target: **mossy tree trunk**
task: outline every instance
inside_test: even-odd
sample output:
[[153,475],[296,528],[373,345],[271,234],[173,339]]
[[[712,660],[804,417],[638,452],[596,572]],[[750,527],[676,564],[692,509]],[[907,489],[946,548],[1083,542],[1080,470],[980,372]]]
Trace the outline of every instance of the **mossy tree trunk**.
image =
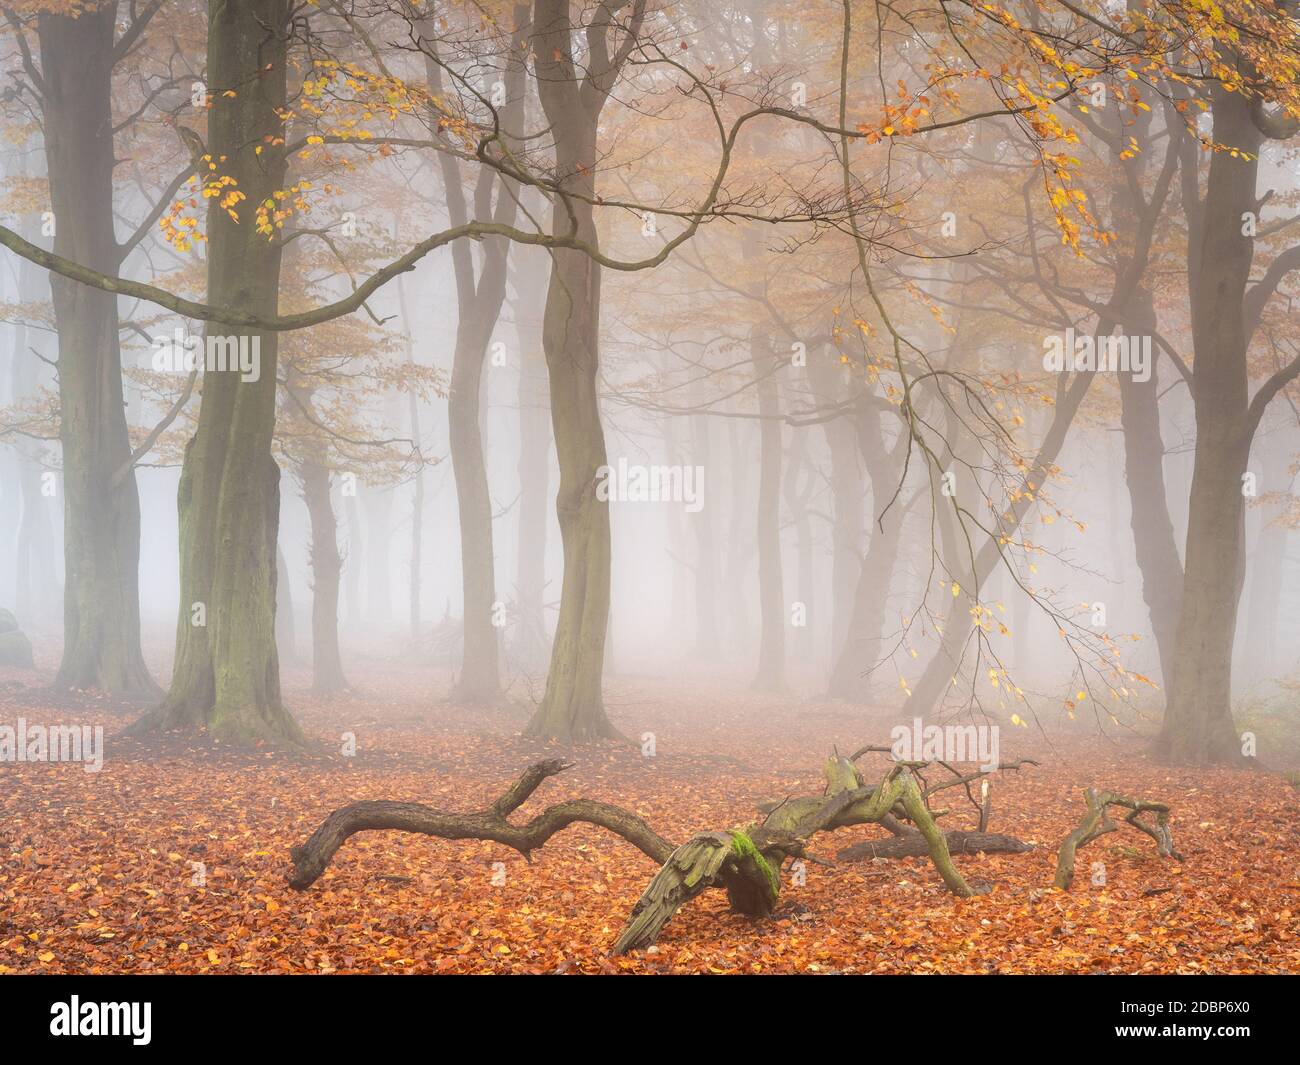
[[[174,673],[164,704],[141,720],[140,728],[207,728],[215,737],[239,742],[301,740],[299,728],[282,703],[274,628],[280,471],[270,452],[276,412],[277,334],[247,332],[248,345],[259,344],[260,366],[255,381],[230,371],[206,372],[197,431],[187,446],[179,490],[181,589]],[[211,0],[208,33],[209,153],[244,195],[237,224],[214,202],[208,217],[208,299],[213,306],[238,308],[270,316],[277,313],[281,247],[254,228],[254,208],[282,186],[285,173],[282,112],[286,105],[287,0],[255,0],[237,5]],[[238,336],[238,331],[212,321],[207,336]]]
[[[64,598],[64,649],[54,685],[65,688],[96,688],[119,696],[150,696],[159,692],[145,665],[141,649],[139,595],[140,509],[124,406],[116,296],[52,274],[50,282],[59,344],[58,374],[63,477],[65,577]],[[115,167],[112,105],[117,3],[105,3],[72,17],[45,12],[37,18],[42,84],[41,98],[49,185],[55,228],[53,252],[105,273],[116,274],[125,255],[114,234],[113,173]]]

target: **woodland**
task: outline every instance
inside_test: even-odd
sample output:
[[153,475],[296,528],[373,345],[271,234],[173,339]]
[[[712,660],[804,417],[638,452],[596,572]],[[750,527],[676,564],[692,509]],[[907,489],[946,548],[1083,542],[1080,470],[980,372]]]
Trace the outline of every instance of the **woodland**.
[[0,973],[1300,973],[1300,319],[1300,13],[1294,0],[474,0],[0,0]]

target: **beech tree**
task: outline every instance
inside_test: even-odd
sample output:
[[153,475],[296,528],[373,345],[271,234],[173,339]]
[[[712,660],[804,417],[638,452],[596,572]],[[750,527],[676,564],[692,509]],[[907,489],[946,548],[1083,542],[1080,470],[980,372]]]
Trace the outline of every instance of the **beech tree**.
[[[554,252],[543,327],[543,343],[548,367],[552,426],[561,469],[556,505],[564,551],[563,587],[545,694],[526,731],[531,735],[577,741],[617,735],[604,710],[602,684],[610,595],[611,536],[608,509],[594,494],[597,473],[608,463],[597,390],[599,357],[601,264],[590,256],[567,248]],[[538,94],[554,139],[557,198],[552,208],[552,234],[572,235],[590,247],[599,247],[594,215],[596,163],[600,117],[620,72],[636,45],[646,12],[645,0],[602,3],[585,32],[588,57],[585,73],[579,75],[573,57],[574,29],[567,0],[536,0],[533,10],[533,34]],[[628,24],[619,31],[614,14],[628,8]]]
[[[498,696],[500,626],[493,621],[498,609],[490,490],[485,465],[481,418],[484,361],[506,296],[509,241],[499,237],[482,242],[482,264],[476,267],[472,246],[462,241],[451,248],[458,304],[457,324],[449,398],[450,451],[456,483],[460,527],[464,628],[463,655],[460,674],[450,699],[471,705],[494,702]],[[472,216],[512,227],[518,212],[519,187],[486,167],[480,169],[470,206],[465,197],[461,167],[453,154],[439,153],[449,219],[453,225],[465,225]],[[505,150],[511,150],[509,137],[522,131],[525,48],[529,13],[527,5],[516,5],[513,12],[514,30],[501,44],[499,87],[504,96],[500,106],[490,108],[491,121],[506,133]],[[428,22],[420,24],[430,35],[420,38],[431,93],[444,92],[442,63]]]
[[[139,593],[140,509],[124,403],[117,299],[112,293],[88,288],[54,274],[50,281],[59,344],[58,373],[64,539],[64,646],[55,685],[67,688],[97,688],[115,695],[146,698],[159,692],[145,665],[141,649]],[[161,212],[161,203],[122,241],[115,232],[115,134],[131,120],[114,114],[115,73],[141,45],[143,32],[162,6],[160,0],[135,8],[119,33],[120,4],[113,3],[22,3],[3,9],[19,45],[25,90],[38,100],[43,129],[55,253],[106,274],[115,275]],[[34,25],[35,48],[27,40]]]
[[[1265,306],[1284,279],[1300,265],[1300,247],[1277,253],[1253,284],[1257,226],[1253,225],[1267,199],[1258,188],[1260,153],[1267,141],[1293,137],[1300,129],[1300,102],[1295,79],[1298,36],[1291,3],[1233,9],[1234,21],[1241,20],[1245,32],[1211,40],[1206,62],[1212,76],[1204,102],[1209,105],[1212,149],[1203,192],[1189,182],[1184,208],[1189,214],[1188,281],[1194,358],[1191,384],[1197,433],[1185,559],[1185,572],[1166,713],[1156,750],[1174,762],[1237,761],[1243,756],[1231,712],[1231,666],[1244,559],[1244,479],[1255,433],[1271,400],[1300,375],[1300,358],[1295,358],[1268,376],[1251,396],[1249,352]],[[1191,140],[1197,134],[1189,125],[1182,136]]]

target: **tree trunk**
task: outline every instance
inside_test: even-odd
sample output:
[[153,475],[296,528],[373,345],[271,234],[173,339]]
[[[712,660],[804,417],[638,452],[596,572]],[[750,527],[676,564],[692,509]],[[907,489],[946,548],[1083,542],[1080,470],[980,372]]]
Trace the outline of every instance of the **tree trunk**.
[[519,450],[517,466],[520,493],[516,571],[517,631],[514,650],[524,668],[537,668],[545,663],[549,647],[544,598],[551,440],[548,415],[549,391],[541,334],[545,288],[534,281],[545,268],[542,257],[517,248],[516,261],[517,278],[515,311],[519,349]]
[[[714,506],[707,503],[687,518],[694,531],[697,546],[694,573],[695,638],[694,657],[715,663],[720,653],[718,634],[716,585],[718,560],[714,528]],[[712,471],[712,444],[708,417],[704,415],[693,415],[690,420],[694,462],[707,471]]]
[[480,425],[482,370],[496,315],[489,320],[481,307],[462,305],[462,310],[471,312],[468,320],[463,317],[458,325],[449,396],[449,439],[457,497],[460,537],[464,626],[462,669],[450,698],[459,704],[478,705],[495,702],[499,694],[498,628],[492,623],[496,599],[492,511]]
[[1243,302],[1253,259],[1253,238],[1242,233],[1242,216],[1257,209],[1256,186],[1259,147],[1264,139],[1251,120],[1249,99],[1240,94],[1214,90],[1214,141],[1238,150],[1215,152],[1211,158],[1204,207],[1201,249],[1191,308],[1195,366],[1192,389],[1196,416],[1196,442],[1185,554],[1185,577],[1166,712],[1156,753],[1177,765],[1240,761],[1242,756],[1231,713],[1231,663],[1241,579],[1244,507],[1242,478],[1247,468],[1253,427],[1248,416],[1247,332]]
[[[64,649],[54,686],[65,688],[97,688],[112,694],[140,697],[160,693],[145,665],[141,649],[138,580],[140,537],[140,510],[124,408],[116,296],[52,274],[50,282],[59,341],[60,438],[62,445],[65,562]],[[56,228],[53,252],[96,270],[115,275],[122,261],[113,229],[113,48],[117,3],[107,3],[72,17],[42,13],[37,22],[45,89],[42,98],[49,185]]]
[[[898,486],[901,472],[897,454],[888,452],[882,432],[881,410],[867,397],[858,418],[856,434],[858,451],[870,477],[873,510],[877,512],[877,520],[873,522],[866,555],[858,563],[850,618],[845,637],[834,661],[828,691],[831,696],[857,702],[868,701],[873,687],[871,672],[883,657],[883,635],[892,575],[896,567],[905,512],[899,500],[886,515],[882,513]],[[849,493],[846,483],[836,494],[847,493],[849,499],[857,497],[859,518],[856,527],[860,535],[861,493]],[[847,456],[841,456],[840,463],[847,463]]]
[[783,494],[790,521],[794,528],[797,566],[795,587],[797,600],[803,607],[802,623],[792,635],[793,651],[798,661],[811,665],[817,658],[813,624],[817,619],[811,520],[809,500],[815,488],[816,477],[811,471],[804,486],[800,486],[801,477],[806,465],[806,429],[798,428],[793,431],[783,482]]
[[[462,671],[450,699],[467,705],[494,703],[499,696],[499,624],[493,624],[497,608],[491,498],[481,429],[483,412],[482,381],[486,354],[504,302],[510,244],[500,237],[481,241],[481,267],[476,271],[472,249],[466,241],[456,242],[451,248],[457,292],[458,314],[449,399],[449,442],[457,494],[461,549],[464,632]],[[496,119],[507,133],[520,130],[523,108],[524,53],[529,10],[523,5],[514,6],[514,30],[504,64],[505,101]],[[517,214],[517,187],[486,166],[481,167],[474,192],[473,220],[512,226]],[[439,153],[450,224],[461,227],[471,221],[459,164],[451,153]],[[430,43],[425,61],[430,90],[441,92],[441,72]]]
[[[608,463],[600,416],[597,381],[600,267],[580,251],[556,250],[543,331],[552,406],[552,425],[561,470],[556,506],[563,547],[564,572],[559,616],[544,697],[527,730],[529,735],[578,742],[617,735],[606,716],[601,692],[610,596],[611,537],[608,503],[596,498],[597,471]],[[581,220],[580,237],[594,244],[597,238],[590,207],[574,203]],[[594,184],[576,170],[573,159],[560,167],[585,186]],[[567,225],[563,207],[556,205],[553,223],[557,233]]]
[[344,508],[347,525],[347,549],[345,555],[344,582],[344,593],[346,609],[345,622],[348,628],[355,630],[362,626],[362,611],[360,578],[363,550],[363,534],[358,502],[355,494],[344,494]]
[[281,547],[277,546],[277,593],[275,627],[277,646],[281,664],[297,664],[296,623],[288,566]]
[[780,540],[780,496],[782,453],[782,436],[774,369],[777,356],[773,353],[770,332],[764,327],[755,327],[750,336],[751,359],[756,377],[760,423],[759,486],[756,521],[760,609],[760,642],[757,669],[752,686],[760,691],[777,692],[785,690],[785,609]]
[[[861,659],[862,647],[848,651],[848,641],[862,639],[862,633],[851,628],[861,594],[868,591],[859,580],[863,566],[864,500],[862,468],[851,417],[846,415],[827,419],[822,426],[830,454],[831,471],[830,478],[832,521],[832,614],[831,629],[832,693],[851,698],[849,690],[834,691],[841,686],[840,665],[848,653]],[[831,407],[843,400],[844,382],[836,348],[824,348],[809,356],[809,378],[820,406]]]
[[1182,566],[1169,513],[1164,476],[1164,447],[1161,435],[1158,401],[1158,360],[1153,357],[1150,378],[1145,382],[1134,381],[1131,374],[1119,373],[1125,465],[1131,508],[1131,523],[1138,567],[1142,577],[1142,589],[1158,651],[1163,684],[1167,687],[1173,672],[1173,658],[1183,582]]
[[[250,332],[242,339],[259,350],[260,362],[255,381],[230,370],[206,373],[197,431],[187,446],[179,490],[181,586],[175,665],[171,688],[162,706],[141,719],[140,728],[206,728],[217,738],[242,742],[302,739],[301,730],[282,704],[274,629],[280,470],[270,454],[276,408],[278,336],[271,332]],[[253,209],[282,186],[285,172],[282,117],[286,104],[286,57],[289,9],[286,0],[252,0],[238,5],[212,0],[209,6],[208,69],[212,107],[209,113],[209,149],[244,194],[237,223],[212,201],[208,218],[208,299],[213,305],[276,315],[282,248],[255,229]],[[206,329],[207,338],[235,335],[214,321]]]
[[363,497],[366,503],[363,514],[366,530],[365,566],[367,590],[366,615],[369,620],[384,623],[393,619],[393,604],[391,574],[392,509],[393,497],[392,488],[366,486]]
[[312,632],[313,692],[327,694],[349,688],[341,664],[338,630],[338,602],[342,565],[337,536],[337,522],[330,496],[330,470],[320,461],[309,459],[301,463],[299,471],[311,527],[311,569],[313,581]]
[[[424,502],[424,463],[419,398],[413,388],[408,394],[408,418],[412,444],[417,457],[417,465],[414,473],[411,524],[411,553],[408,604],[408,617],[411,640],[418,640],[421,621],[421,608]],[[408,308],[403,277],[396,282],[403,324],[406,330],[405,355],[407,365],[413,368],[416,364],[413,344],[410,333],[413,324]]]
[[[552,423],[561,473],[556,505],[563,546],[564,568],[561,603],[545,694],[526,731],[529,736],[577,742],[618,735],[604,712],[602,678],[609,613],[611,545],[609,504],[596,498],[598,471],[608,463],[598,393],[600,266],[580,249],[555,249],[542,332],[551,392]],[[539,93],[555,144],[556,178],[561,192],[573,192],[575,199],[556,196],[552,212],[552,233],[571,234],[594,250],[599,245],[593,210],[599,116],[618,70],[616,65],[590,70],[579,82],[572,56],[572,28],[567,0],[537,0],[534,6],[533,39]],[[637,33],[645,5],[636,4],[629,32]]]

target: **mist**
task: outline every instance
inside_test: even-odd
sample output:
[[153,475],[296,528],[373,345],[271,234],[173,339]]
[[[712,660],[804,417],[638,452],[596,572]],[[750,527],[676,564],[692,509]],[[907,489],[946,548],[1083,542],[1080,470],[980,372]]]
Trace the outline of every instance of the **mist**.
[[[50,821],[51,803],[120,824],[110,850],[175,855],[189,908],[216,926],[231,875],[306,928],[311,900],[331,890],[322,943],[294,943],[285,970],[600,971],[626,955],[635,971],[693,971],[692,939],[713,971],[811,971],[769,921],[759,961],[727,960],[729,925],[704,931],[676,914],[709,888],[751,919],[825,921],[837,971],[915,971],[860,918],[875,863],[898,862],[943,903],[1008,907],[1038,888],[1122,891],[1144,929],[1162,920],[1157,896],[1221,870],[1251,884],[1263,859],[1206,826],[1290,802],[1300,767],[1297,273],[1297,24],[1289,4],[1234,5],[1222,25],[1197,5],[1056,4],[656,3],[180,2],[18,5],[5,23],[0,180],[0,732],[4,810],[43,876],[90,883],[66,863],[98,830]],[[368,898],[370,877],[444,916],[475,912],[476,892],[509,891],[488,947],[464,947],[451,924],[394,931],[393,957],[348,936],[342,914]],[[250,950],[214,933],[172,963],[110,945],[91,960],[69,942],[40,964],[65,971],[269,971],[269,942]],[[518,917],[554,903],[546,875],[578,880],[587,860],[606,870],[570,948],[530,943]],[[1021,934],[996,947],[1016,971],[1100,971],[1100,947],[1048,965]],[[1193,972],[1185,957],[1116,948],[1107,964],[1124,971]],[[974,937],[940,971],[992,971]],[[1294,969],[1295,951],[1275,944],[1253,958],[1254,972]],[[128,905],[106,878],[93,891],[115,930]],[[1210,972],[1246,964],[1227,939],[1206,950]],[[1076,883],[1076,850],[1125,827],[1128,851],[1095,843]],[[518,865],[550,840],[558,875]],[[540,788],[559,805],[517,813]]]

